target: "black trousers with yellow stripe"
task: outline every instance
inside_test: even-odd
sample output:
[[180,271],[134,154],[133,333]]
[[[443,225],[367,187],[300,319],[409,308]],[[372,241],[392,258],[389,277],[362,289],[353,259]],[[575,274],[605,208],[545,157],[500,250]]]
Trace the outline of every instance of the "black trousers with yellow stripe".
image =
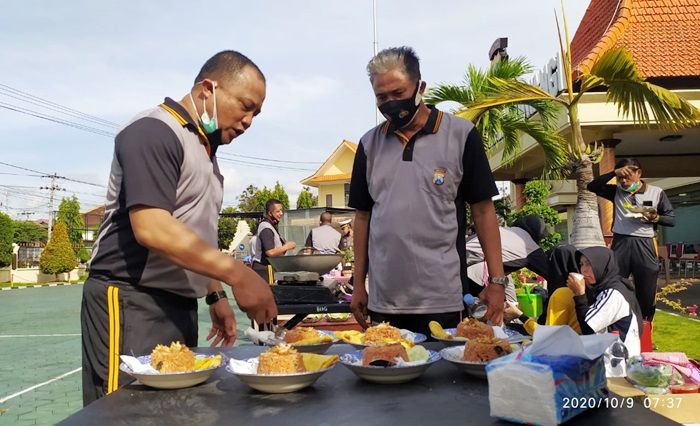
[[197,300],[180,296],[164,291],[136,286],[126,283],[109,282],[91,276],[84,284],[81,312],[82,350],[83,400],[85,406],[133,380],[119,369],[119,355],[124,354],[138,356],[150,354],[157,344],[169,344],[173,341],[180,341],[190,347],[196,346],[198,338],[197,311]]

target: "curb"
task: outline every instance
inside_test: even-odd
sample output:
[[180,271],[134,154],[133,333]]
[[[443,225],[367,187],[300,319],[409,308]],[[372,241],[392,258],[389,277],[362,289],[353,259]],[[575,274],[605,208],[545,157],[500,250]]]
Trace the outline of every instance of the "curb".
[[696,318],[693,318],[685,315],[681,315],[674,312],[671,312],[660,309],[657,308],[656,311],[662,312],[669,315],[677,317],[686,319],[697,322],[700,322],[700,319]]
[[24,285],[13,287],[4,287],[0,289],[0,291],[19,290],[30,288],[54,287],[61,286],[82,285],[82,282],[76,283],[54,282],[52,283],[47,283],[28,285]]

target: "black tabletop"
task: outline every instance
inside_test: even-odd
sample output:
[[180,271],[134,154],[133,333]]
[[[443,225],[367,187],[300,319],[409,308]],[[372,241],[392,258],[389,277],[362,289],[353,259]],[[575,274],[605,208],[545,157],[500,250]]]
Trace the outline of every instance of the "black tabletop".
[[[411,382],[397,385],[384,385],[365,382],[358,378],[347,368],[339,364],[324,375],[311,387],[290,394],[265,394],[251,389],[221,367],[207,382],[191,388],[176,390],[158,390],[139,385],[128,385],[86,407],[60,423],[64,425],[208,425],[225,424],[248,425],[355,425],[466,425],[509,424],[490,417],[487,380],[469,377],[447,361],[441,360],[430,367],[423,376]],[[630,408],[602,408],[589,410],[571,420],[569,425],[677,425],[677,423],[644,408],[640,399]],[[243,359],[255,356],[266,348],[255,346],[241,346],[223,351],[227,356]],[[355,349],[351,346],[343,344],[332,346],[328,353],[345,353]],[[437,343],[427,343],[427,347],[437,350],[443,347]],[[218,352],[209,348],[203,348],[197,352]]]

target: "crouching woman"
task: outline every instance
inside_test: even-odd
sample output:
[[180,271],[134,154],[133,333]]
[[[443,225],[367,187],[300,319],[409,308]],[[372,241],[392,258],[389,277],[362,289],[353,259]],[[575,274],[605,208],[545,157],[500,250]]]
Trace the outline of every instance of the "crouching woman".
[[[642,327],[642,315],[635,295],[634,284],[619,275],[617,263],[613,251],[604,247],[591,247],[575,252],[583,279],[573,273],[569,274],[565,287],[559,288],[551,295],[547,311],[546,325],[568,325],[579,334],[590,334],[608,332],[617,333],[629,351],[630,356],[640,354],[640,338]],[[506,310],[507,316],[520,318],[527,332],[532,335],[537,325],[536,320],[526,317],[515,305],[511,304]],[[592,290],[595,298],[591,305],[586,295],[586,286]]]

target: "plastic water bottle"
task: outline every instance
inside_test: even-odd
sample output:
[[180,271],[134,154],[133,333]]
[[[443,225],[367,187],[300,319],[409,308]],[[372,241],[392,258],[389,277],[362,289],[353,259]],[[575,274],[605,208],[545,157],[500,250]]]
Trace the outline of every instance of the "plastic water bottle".
[[486,314],[487,310],[487,306],[480,302],[478,298],[470,294],[466,294],[463,298],[464,303],[467,305],[467,310],[469,315],[475,319],[479,320],[484,318]]
[[619,331],[614,331],[611,333],[618,335],[618,339],[609,347],[608,347],[604,353],[604,361],[607,377],[626,377],[626,366],[629,353],[625,345],[619,338]]

